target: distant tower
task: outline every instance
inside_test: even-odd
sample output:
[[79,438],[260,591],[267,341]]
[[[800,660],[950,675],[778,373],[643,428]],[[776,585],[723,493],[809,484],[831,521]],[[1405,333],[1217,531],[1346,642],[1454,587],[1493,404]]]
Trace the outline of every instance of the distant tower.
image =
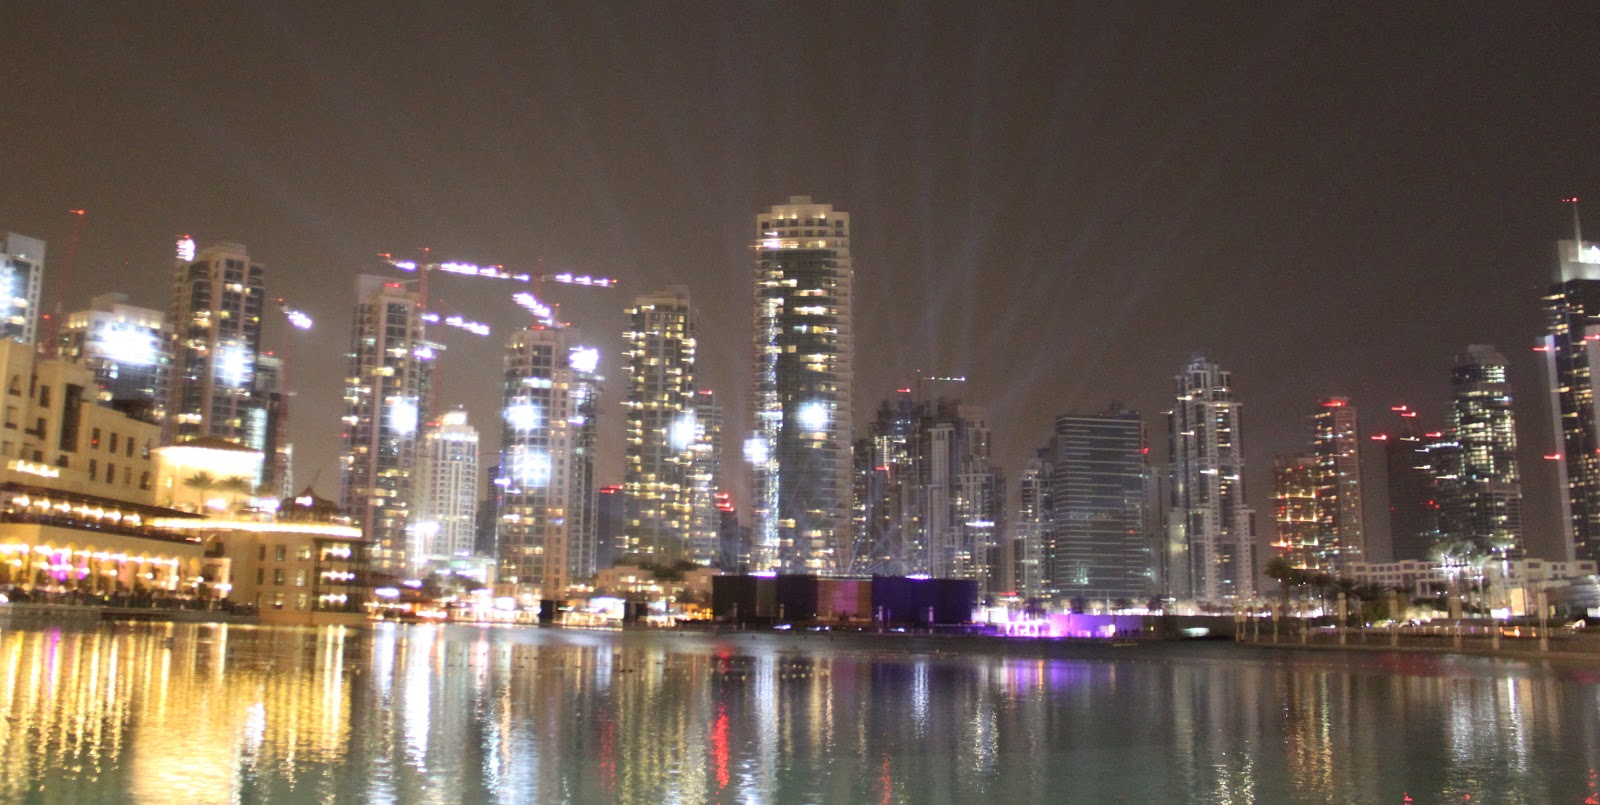
[[693,413],[696,430],[688,476],[689,482],[690,523],[689,532],[689,559],[701,565],[715,565],[719,562],[721,517],[717,498],[721,474],[723,413],[712,390],[699,390],[693,398]]
[[68,314],[61,335],[61,354],[65,359],[82,364],[94,372],[102,400],[123,413],[146,422],[160,425],[165,417],[171,360],[167,354],[165,314],[158,310],[130,305],[124,293],[106,293],[93,298],[88,309]]
[[1018,480],[1019,502],[1013,535],[1014,576],[1018,596],[1024,600],[1047,598],[1051,596],[1049,579],[1050,565],[1045,552],[1045,535],[1051,507],[1052,448],[1046,447],[1038,451],[1028,462]]
[[1356,407],[1347,398],[1333,397],[1322,400],[1313,418],[1314,428],[1312,455],[1315,459],[1316,509],[1319,525],[1315,550],[1308,558],[1313,569],[1339,574],[1349,563],[1363,561],[1365,545],[1360,463],[1360,441]]
[[0,245],[0,339],[7,339],[30,345],[36,344],[38,311],[47,246],[44,241],[14,233],[6,233],[4,241]]
[[420,419],[429,394],[435,347],[425,342],[419,295],[401,283],[377,275],[358,276],[348,374],[345,381],[344,449],[341,458],[343,508],[373,544],[372,559],[375,568],[398,575],[414,570],[422,557],[412,557],[407,550]]
[[1050,569],[1049,587],[1057,598],[1133,603],[1156,591],[1156,559],[1147,528],[1147,438],[1139,413],[1114,406],[1101,414],[1065,414],[1057,417],[1050,461],[1050,513],[1045,529],[1045,564]]
[[1400,425],[1392,432],[1371,437],[1383,444],[1387,480],[1391,558],[1395,561],[1431,559],[1440,528],[1440,507],[1439,470],[1435,467],[1437,450],[1429,448],[1443,438],[1441,433],[1434,433],[1429,440],[1416,423],[1418,413],[1403,405],[1391,407],[1400,416]]
[[264,300],[262,265],[252,262],[244,245],[217,243],[197,251],[193,239],[180,239],[173,283],[173,303],[168,315],[172,371],[165,432],[167,442],[180,442],[206,435],[223,438],[263,451],[266,409],[255,388]]
[[1457,357],[1452,374],[1453,397],[1448,419],[1450,432],[1458,446],[1452,464],[1447,467],[1446,538],[1469,543],[1477,553],[1498,558],[1520,558],[1522,554],[1520,476],[1516,454],[1515,424],[1505,358],[1491,346],[1473,345]]
[[466,412],[458,409],[444,414],[424,429],[417,464],[414,501],[415,517],[410,533],[412,541],[408,551],[418,563],[447,560],[470,555],[474,552],[477,523],[479,477],[478,466],[479,439],[477,430],[469,424]]
[[636,297],[628,310],[627,354],[628,393],[624,403],[627,415],[624,479],[626,496],[628,553],[669,564],[689,557],[688,543],[691,515],[690,471],[697,430],[693,407],[696,345],[690,300],[686,289],[671,289]]
[[965,405],[953,396],[917,400],[906,447],[907,455],[902,494],[902,528],[906,530],[899,562],[903,571],[944,577],[976,579],[987,587],[1000,580],[993,572],[991,551],[1000,545],[999,535],[1004,533],[1004,476],[991,460],[990,433],[983,407]]
[[1577,198],[1572,198],[1574,239],[1557,241],[1555,281],[1544,299],[1548,331],[1539,348],[1545,354],[1546,376],[1550,388],[1555,431],[1558,437],[1566,554],[1567,559],[1600,560],[1600,419],[1593,382],[1595,371],[1600,371],[1600,244],[1582,240],[1576,206]]
[[292,472],[293,447],[290,438],[288,415],[288,393],[285,387],[285,366],[282,358],[272,353],[263,353],[258,356],[255,383],[255,395],[265,416],[253,421],[249,439],[260,443],[264,457],[261,484],[263,494],[280,499],[294,496]]
[[574,432],[571,390],[576,380],[571,358],[575,329],[537,325],[515,333],[507,343],[503,392],[501,461],[505,482],[499,526],[499,580],[518,595],[551,598],[564,594],[570,583],[570,513],[572,476],[569,463],[573,454]]
[[1273,546],[1292,567],[1306,569],[1317,568],[1320,560],[1318,551],[1321,527],[1317,497],[1318,460],[1316,456],[1280,457],[1274,463],[1274,496],[1277,539]]
[[851,533],[853,340],[852,320],[853,274],[850,247],[849,215],[805,196],[796,196],[755,216],[755,268],[752,433],[744,451],[752,466],[753,565],[757,568],[829,574],[845,571],[854,542]]
[[599,568],[604,551],[599,536],[598,488],[595,475],[603,377],[598,374],[600,351],[593,347],[573,345],[568,350],[568,364],[573,374],[568,394],[571,455],[567,461],[569,476],[568,529],[569,535],[568,576],[573,582],[591,578]]
[[1257,569],[1254,512],[1246,506],[1240,404],[1234,399],[1231,373],[1204,357],[1196,357],[1176,379],[1176,405],[1169,413],[1171,491],[1168,545],[1169,591],[1174,597],[1213,604],[1254,598]]

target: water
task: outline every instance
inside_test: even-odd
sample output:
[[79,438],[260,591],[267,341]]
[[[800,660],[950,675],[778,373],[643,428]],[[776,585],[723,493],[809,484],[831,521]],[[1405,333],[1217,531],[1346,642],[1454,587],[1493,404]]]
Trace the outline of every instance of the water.
[[444,626],[385,626],[370,630],[121,625],[88,630],[38,629],[0,631],[0,802],[57,803],[410,802],[779,803],[1081,802],[1090,803],[1403,803],[1462,803],[1581,803],[1594,794],[1600,734],[1600,674],[1584,666],[1424,655],[1278,651],[1212,643],[1106,648],[986,644],[925,638],[806,635],[708,635]]

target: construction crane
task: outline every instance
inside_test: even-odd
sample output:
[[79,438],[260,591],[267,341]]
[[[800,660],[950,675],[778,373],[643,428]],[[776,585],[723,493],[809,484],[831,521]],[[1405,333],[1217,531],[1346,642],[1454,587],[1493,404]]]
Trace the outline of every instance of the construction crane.
[[582,287],[611,288],[618,286],[616,279],[575,274],[569,271],[549,273],[514,273],[507,271],[503,265],[481,265],[463,262],[422,262],[394,259],[390,252],[378,255],[395,269],[418,274],[418,288],[423,321],[430,323],[441,323],[480,335],[488,335],[490,331],[488,325],[455,316],[442,316],[429,308],[428,278],[435,270],[457,275],[532,284],[533,291],[513,293],[512,300],[520,306],[534,314],[535,318],[547,326],[554,326],[556,308],[540,301],[546,282]]

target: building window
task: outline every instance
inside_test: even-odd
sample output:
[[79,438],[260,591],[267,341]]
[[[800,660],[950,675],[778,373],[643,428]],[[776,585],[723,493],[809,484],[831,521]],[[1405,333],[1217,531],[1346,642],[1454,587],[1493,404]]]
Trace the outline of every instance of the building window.
[[114,483],[115,477],[115,465],[108,463],[105,475],[105,482],[109,484]]
[[41,408],[48,408],[50,405],[50,386],[40,386],[38,390],[38,403]]
[[93,428],[91,431],[91,447],[95,449],[99,448],[101,441],[101,428]]
[[303,545],[298,549],[297,558],[302,561],[309,561],[312,557],[312,548],[308,545]]
[[142,490],[150,490],[149,472],[147,471],[142,473],[141,472],[139,488]]
[[265,561],[266,557],[266,544],[258,545],[258,561]]
[[110,434],[110,452],[114,454],[118,451],[119,443],[119,434],[114,432]]
[[285,581],[285,574],[283,568],[275,568],[273,575],[273,584],[276,586],[283,586]]
[[281,544],[275,546],[274,554],[275,561],[282,562],[286,560],[286,546]]
[[304,569],[296,572],[295,586],[300,587],[306,587],[307,573]]
[[264,568],[258,568],[256,576],[256,583],[259,587],[264,584],[264,580],[265,572]]
[[90,459],[87,468],[89,479],[92,481],[97,480],[97,461],[94,459]]

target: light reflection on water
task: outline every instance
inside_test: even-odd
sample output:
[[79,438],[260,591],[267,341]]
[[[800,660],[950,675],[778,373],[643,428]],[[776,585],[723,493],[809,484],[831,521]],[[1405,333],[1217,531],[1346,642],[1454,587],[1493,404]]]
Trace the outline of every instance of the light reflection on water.
[[934,639],[739,634],[726,636],[433,626],[316,630],[124,624],[92,630],[0,630],[0,802],[74,803],[353,802],[392,803],[521,802],[1019,802],[1398,803],[1406,793],[1416,802],[1580,802],[1589,794],[1600,728],[1600,698],[1592,677],[1546,665],[1418,655],[1273,652],[1218,644],[1082,650],[1018,646],[958,652],[966,644]]

